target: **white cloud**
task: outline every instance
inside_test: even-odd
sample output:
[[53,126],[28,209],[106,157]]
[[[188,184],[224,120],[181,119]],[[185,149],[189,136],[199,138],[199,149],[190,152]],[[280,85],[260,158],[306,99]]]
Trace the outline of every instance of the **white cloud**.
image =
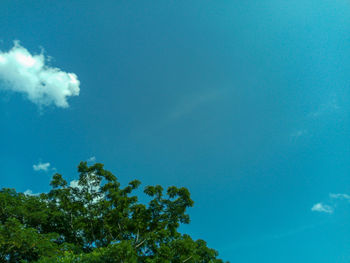
[[303,130],[297,130],[291,133],[290,136],[294,138],[298,138],[307,134],[307,130],[305,129],[301,129]]
[[335,199],[343,199],[350,200],[350,195],[346,194],[339,193],[337,194],[331,193],[329,194],[330,198]]
[[336,112],[340,110],[340,106],[338,104],[338,100],[336,94],[330,94],[328,97],[328,101],[325,103],[320,105],[317,110],[314,111],[309,114],[308,116],[312,118],[317,118],[326,114],[332,113]]
[[311,209],[312,211],[319,212],[329,213],[329,214],[333,213],[333,207],[332,207],[328,205],[326,205],[322,203],[318,203],[314,205]]
[[30,196],[37,196],[40,194],[38,193],[33,193],[32,190],[28,189],[22,194]]
[[[329,94],[325,103],[321,104],[313,111],[308,114],[307,114],[305,119],[307,123],[312,125],[313,122],[317,121],[322,118],[326,117],[327,115],[330,116],[335,114],[338,113],[338,114],[342,112],[342,108],[338,103],[338,98],[337,94]],[[310,131],[309,133],[308,129],[300,129],[293,131],[290,135],[290,137],[295,139],[295,140],[302,136],[309,135],[309,136],[313,134],[313,129],[309,129]]]
[[179,103],[172,111],[169,115],[170,119],[176,119],[180,118],[189,114],[204,104],[211,102],[223,95],[223,90],[210,90],[201,93],[186,97],[181,101]]
[[43,163],[39,162],[38,164],[34,164],[33,167],[34,171],[48,171],[49,167],[50,167],[50,163],[46,162],[48,163]]
[[[95,193],[100,191],[100,185],[94,185],[90,183],[89,185],[88,183],[88,189],[90,193]],[[73,188],[77,188],[77,189],[81,190],[84,188],[80,185],[79,184],[79,180],[73,180],[71,181],[69,186]]]
[[93,157],[88,158],[87,162],[95,162],[96,161],[96,157],[95,156],[91,156]]
[[341,193],[330,193],[329,195],[329,199],[328,201],[332,204],[330,205],[326,205],[322,203],[321,202],[314,205],[311,209],[313,211],[328,213],[332,214],[334,211],[336,207],[337,209],[342,200],[349,201],[350,201],[350,196],[349,194]]
[[4,83],[0,85],[0,89],[21,93],[25,95],[30,101],[40,106],[57,105],[55,106],[65,108],[69,106],[67,98],[71,96],[78,96],[80,91],[79,87],[80,83],[77,77],[74,73],[68,73],[63,71],[58,68],[51,67],[45,64],[48,59],[42,53],[38,55],[33,55],[26,49],[19,44],[19,42],[15,42],[14,47],[7,52],[0,52],[0,80]]
[[[94,204],[98,202],[104,198],[104,195],[100,193],[101,189],[100,185],[95,185],[92,183],[88,183],[88,187],[87,189],[89,194],[97,195],[93,198],[92,203]],[[77,191],[81,191],[83,190],[83,186],[79,185],[79,180],[72,180],[69,185],[70,187],[79,190]]]
[[72,180],[70,183],[70,187],[74,188],[78,188],[81,189],[81,187],[79,185],[79,180]]

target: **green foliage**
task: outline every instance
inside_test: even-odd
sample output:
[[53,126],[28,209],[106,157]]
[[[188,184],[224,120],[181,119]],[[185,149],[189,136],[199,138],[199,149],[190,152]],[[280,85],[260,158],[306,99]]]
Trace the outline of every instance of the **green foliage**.
[[136,180],[130,182],[126,187],[122,188],[114,175],[108,171],[104,170],[102,164],[88,166],[86,162],[81,162],[78,167],[79,180],[68,185],[61,175],[55,174],[51,182],[52,189],[49,193],[38,196],[28,196],[11,189],[0,189],[0,262],[75,263],[83,262],[88,263],[112,263],[116,262],[133,263],[217,263],[224,262],[217,258],[218,254],[215,250],[208,248],[204,240],[194,241],[191,237],[178,232],[179,224],[188,224],[190,220],[186,210],[194,205],[189,192],[186,188],[169,187],[165,193],[161,186],[148,186],[143,190],[150,200],[147,205],[138,202],[138,197],[131,194],[142,184]]

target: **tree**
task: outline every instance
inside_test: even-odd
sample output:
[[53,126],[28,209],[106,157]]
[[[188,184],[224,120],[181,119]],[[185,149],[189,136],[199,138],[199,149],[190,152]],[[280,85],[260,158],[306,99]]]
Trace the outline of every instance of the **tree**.
[[51,183],[52,189],[49,193],[38,196],[29,196],[11,189],[0,189],[0,262],[33,262],[44,263],[55,262],[70,263],[87,262],[96,263],[100,262],[111,263],[115,262],[138,263],[219,263],[224,261],[217,258],[218,254],[215,250],[208,248],[204,240],[194,240],[188,235],[178,232],[179,224],[187,224],[191,221],[185,210],[194,205],[189,192],[186,188],[169,187],[166,191],[159,185],[145,187],[144,192],[150,200],[147,205],[140,203],[137,196],[132,193],[142,184],[136,180],[130,182],[126,187],[122,188],[116,177],[110,172],[104,169],[102,163],[88,166],[86,162],[81,162],[78,167],[79,179],[68,184],[60,174],[54,174]]

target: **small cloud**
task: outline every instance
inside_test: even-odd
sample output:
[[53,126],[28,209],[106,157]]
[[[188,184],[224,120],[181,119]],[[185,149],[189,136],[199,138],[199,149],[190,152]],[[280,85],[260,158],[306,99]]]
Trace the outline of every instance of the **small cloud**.
[[343,199],[347,200],[350,200],[350,195],[341,193],[333,194],[335,193],[331,193],[329,194],[330,198],[334,199],[338,199],[345,200]]
[[38,193],[33,193],[32,190],[28,189],[22,194],[29,196],[37,196],[41,194]]
[[41,107],[44,106],[54,105],[58,107],[67,108],[69,105],[67,101],[68,97],[74,96],[78,96],[80,91],[80,83],[76,74],[65,72],[58,68],[48,66],[46,62],[51,58],[45,57],[43,53],[36,55],[31,54],[28,50],[20,45],[18,41],[14,43],[14,47],[7,52],[0,51],[0,81],[4,84],[0,86],[0,89],[24,94],[30,101]]
[[82,188],[79,186],[79,180],[72,180],[70,183],[70,187],[75,188],[80,188],[78,189]]
[[307,130],[305,129],[301,130],[297,130],[291,133],[290,136],[294,138],[298,138],[307,134]]
[[94,156],[93,156],[89,158],[88,157],[87,162],[95,162],[96,161],[96,157]]
[[322,203],[318,203],[316,204],[310,209],[315,212],[320,212],[329,213],[329,214],[333,213],[334,210],[332,206],[326,205]]
[[33,166],[33,170],[36,171],[43,171],[47,172],[49,170],[50,164],[51,163],[46,162],[48,163],[43,163],[39,162],[38,164],[34,164]]
[[338,207],[342,200],[345,201],[350,201],[350,196],[349,194],[341,193],[330,193],[329,195],[329,199],[328,201],[333,205],[326,205],[322,203],[318,203],[314,205],[311,209],[313,211],[329,213],[333,213],[336,207]]
[[[332,114],[339,113],[341,112],[341,108],[338,103],[337,94],[330,94],[327,98],[327,100],[322,104],[321,104],[312,111],[306,115],[306,119],[308,123],[311,123],[316,121],[327,116],[329,116]],[[290,135],[290,137],[296,139],[303,136],[308,135],[312,135],[312,129],[310,133],[309,133],[307,129],[301,129],[293,131]]]

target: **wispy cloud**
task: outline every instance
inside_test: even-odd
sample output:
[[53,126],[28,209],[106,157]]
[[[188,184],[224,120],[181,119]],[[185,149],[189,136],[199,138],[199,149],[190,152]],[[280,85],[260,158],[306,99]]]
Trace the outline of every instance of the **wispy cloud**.
[[350,200],[350,195],[341,193],[333,194],[335,193],[330,193],[330,198],[335,199]]
[[88,157],[87,162],[95,162],[96,161],[96,157],[94,156],[93,156],[89,158]]
[[312,118],[316,118],[326,114],[335,112],[339,110],[340,108],[338,104],[337,96],[335,94],[331,94],[333,95],[330,95],[328,100],[327,102],[320,105],[315,111],[311,112],[308,116]]
[[299,129],[301,130],[296,130],[290,134],[291,139],[292,138],[296,138],[295,139],[305,135],[307,134],[307,130],[305,129]]
[[43,171],[47,172],[49,170],[50,164],[49,162],[44,163],[40,162],[38,164],[34,164],[33,166],[33,170],[36,171]]
[[221,90],[209,90],[211,91],[206,91],[192,96],[188,96],[178,103],[178,104],[172,111],[169,115],[170,119],[177,119],[189,114],[202,105],[218,98],[223,91]]
[[58,68],[51,67],[46,64],[48,58],[45,57],[43,53],[37,55],[33,55],[25,48],[20,45],[19,42],[15,42],[14,47],[7,52],[0,52],[0,79],[3,83],[0,85],[0,89],[7,91],[11,91],[24,94],[30,101],[40,106],[56,105],[54,106],[65,108],[69,106],[67,98],[71,96],[75,96],[79,95],[80,89],[80,83],[76,74],[64,72]]
[[333,213],[339,202],[340,202],[343,200],[350,201],[350,195],[343,193],[330,193],[328,203],[331,203],[329,204],[325,204],[321,202],[320,203],[316,203],[311,209],[312,211],[319,212],[329,213],[329,214]]
[[318,203],[314,205],[312,205],[314,206],[310,209],[315,212],[320,212],[329,213],[329,214],[333,213],[334,210],[332,206],[326,205],[322,203]]
[[[306,115],[305,122],[306,120],[308,124],[311,123],[315,122],[316,120],[329,114],[339,113],[340,112],[340,108],[336,94],[330,94],[325,102],[326,103],[321,104],[313,111],[312,111]],[[291,133],[290,134],[290,138],[296,139],[303,136],[308,135],[308,129],[303,128],[305,129],[299,129],[295,130]]]

